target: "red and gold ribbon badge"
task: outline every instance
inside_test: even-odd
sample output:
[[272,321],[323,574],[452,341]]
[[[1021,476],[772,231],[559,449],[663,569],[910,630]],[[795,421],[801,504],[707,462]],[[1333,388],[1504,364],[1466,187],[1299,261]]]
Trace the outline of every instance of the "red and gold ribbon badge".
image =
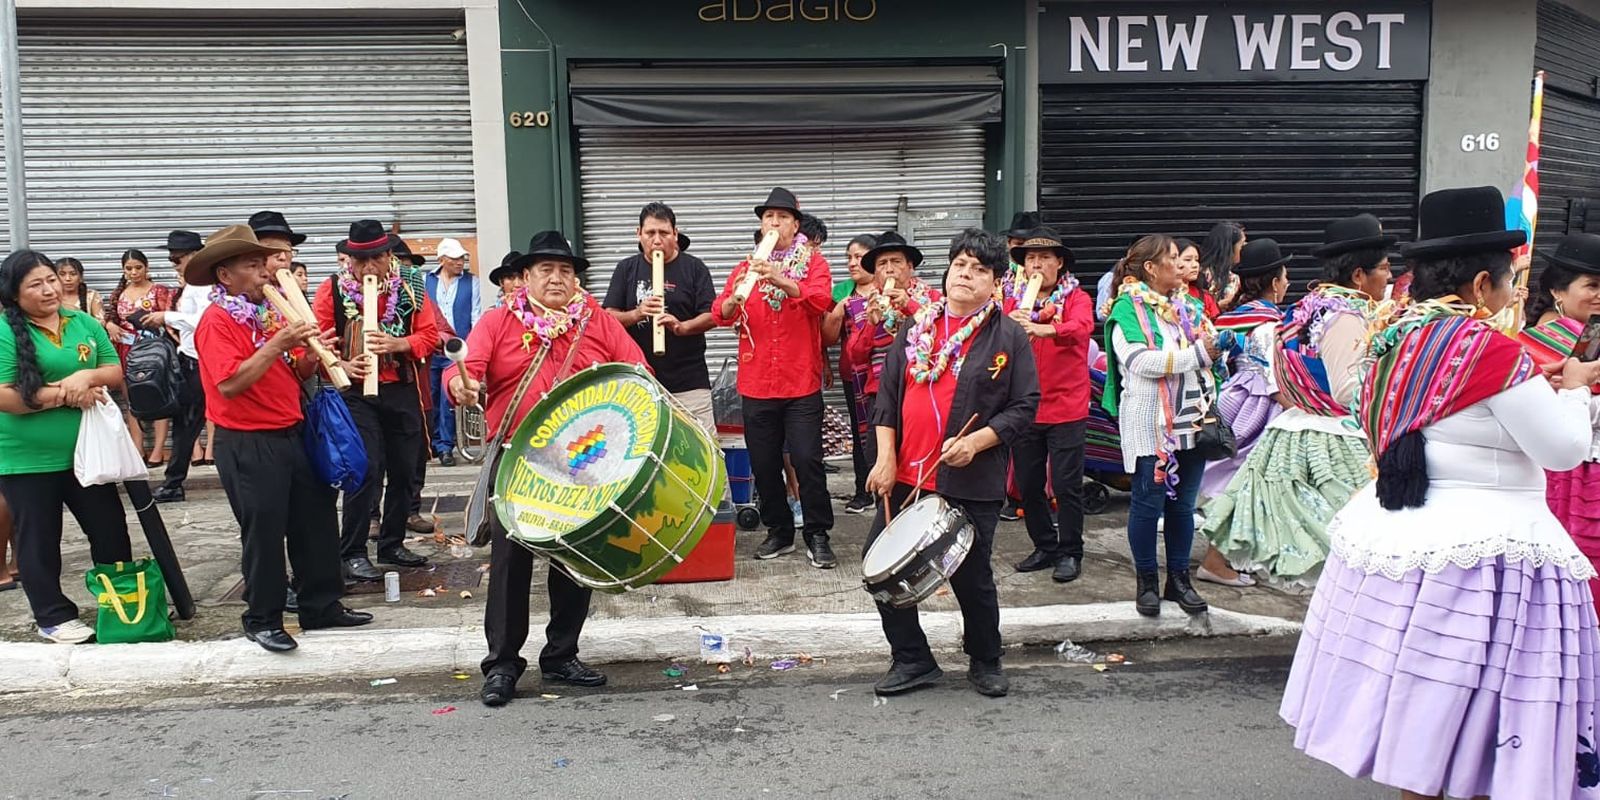
[[991,380],[997,380],[1008,363],[1008,359],[1006,354],[1002,352],[996,354],[989,369],[991,376]]
[[93,352],[92,348],[86,343],[81,343],[77,345],[77,352],[79,363],[89,363]]

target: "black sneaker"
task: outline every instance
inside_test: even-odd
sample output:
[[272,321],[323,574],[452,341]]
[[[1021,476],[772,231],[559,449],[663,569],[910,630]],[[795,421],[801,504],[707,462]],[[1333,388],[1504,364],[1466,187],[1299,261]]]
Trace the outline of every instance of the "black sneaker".
[[865,513],[873,509],[874,505],[873,500],[868,496],[864,494],[858,494],[848,501],[845,506],[846,513],[851,514],[858,514]]
[[999,519],[1007,521],[1018,521],[1021,517],[1021,513],[1020,506],[1009,504],[1002,509],[999,515]]
[[812,566],[821,569],[834,569],[838,563],[829,543],[829,535],[825,533],[818,533],[805,535],[808,556]]
[[768,536],[756,550],[755,558],[761,560],[768,560],[795,551],[794,536],[792,530],[789,534],[769,533]]

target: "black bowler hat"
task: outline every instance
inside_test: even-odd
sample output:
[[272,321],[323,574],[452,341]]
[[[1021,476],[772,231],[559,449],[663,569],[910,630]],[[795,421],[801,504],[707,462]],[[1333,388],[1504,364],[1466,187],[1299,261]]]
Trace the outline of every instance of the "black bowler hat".
[[1243,277],[1248,277],[1270,273],[1284,266],[1292,260],[1292,256],[1282,254],[1279,244],[1274,239],[1263,237],[1249,240],[1242,248],[1239,262],[1232,268],[1233,272]]
[[1335,220],[1327,224],[1325,231],[1325,243],[1310,252],[1318,258],[1328,258],[1358,250],[1390,247],[1398,241],[1398,236],[1385,234],[1377,217],[1367,212]]
[[390,234],[393,246],[392,251],[393,255],[403,261],[409,262],[414,267],[418,267],[422,266],[426,263],[426,259],[422,256],[414,254],[410,249],[408,244],[398,236],[394,234]]
[[789,211],[798,219],[801,213],[798,201],[794,194],[785,188],[777,187],[771,191],[767,200],[764,204],[756,206],[754,210],[757,217],[761,218],[768,209],[775,209]]
[[284,216],[279,212],[267,210],[255,213],[248,219],[248,224],[258,237],[265,235],[279,235],[287,238],[292,246],[298,246],[306,240],[306,235],[296,233],[291,229]]
[[1600,274],[1600,235],[1585,233],[1567,234],[1561,241],[1556,251],[1547,257],[1547,261],[1551,264],[1568,270],[1585,274]]
[[1028,238],[1031,233],[1042,226],[1042,215],[1036,211],[1024,211],[1015,213],[1005,234],[1008,238]]
[[200,235],[196,232],[184,230],[174,230],[168,233],[165,249],[174,252],[190,252],[197,251],[203,248],[204,244]]
[[339,252],[358,258],[370,257],[390,252],[394,247],[394,239],[377,220],[366,219],[355,222],[350,225],[348,238],[338,243],[336,248]]
[[523,254],[514,250],[506,254],[499,266],[490,272],[489,279],[492,284],[499,285],[502,280],[514,277],[522,271],[516,264]]
[[[677,240],[678,248],[680,252],[688,250],[692,240],[685,234],[680,231],[677,235]],[[641,253],[643,252],[643,247],[641,243],[638,247]]]
[[530,241],[528,250],[512,262],[515,269],[524,270],[541,260],[551,260],[564,261],[573,265],[575,272],[584,273],[589,267],[589,261],[574,254],[569,242],[559,231],[549,230],[536,233]]
[[[1021,264],[1025,261],[1026,253],[1031,250],[1049,250],[1055,252],[1067,264],[1071,264],[1074,259],[1073,251],[1062,243],[1061,237],[1050,228],[1041,226],[1027,232],[1021,236],[1014,236],[1025,240],[1023,244],[1010,250],[1009,255],[1013,262]],[[1007,236],[1013,236],[1009,231]]]
[[897,231],[891,230],[883,233],[877,239],[877,245],[864,254],[861,260],[862,269],[871,274],[875,274],[877,258],[891,252],[900,252],[905,253],[913,269],[919,266],[923,260],[923,255],[919,249],[910,245]]
[[1432,260],[1457,256],[1509,251],[1526,243],[1527,237],[1525,231],[1505,229],[1504,197],[1498,188],[1491,186],[1434,191],[1425,196],[1421,202],[1419,220],[1419,235],[1428,237],[1401,246],[1401,255],[1410,260]]

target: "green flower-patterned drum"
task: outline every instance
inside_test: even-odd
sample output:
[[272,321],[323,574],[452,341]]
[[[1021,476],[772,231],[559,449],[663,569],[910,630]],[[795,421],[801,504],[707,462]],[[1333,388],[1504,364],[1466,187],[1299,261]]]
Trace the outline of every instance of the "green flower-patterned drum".
[[696,546],[711,523],[726,486],[726,469],[716,442],[669,395],[641,366],[614,363],[593,366],[554,386],[517,427],[495,475],[494,509],[513,541],[560,562],[576,581],[601,591],[620,592],[650,585],[677,566]]

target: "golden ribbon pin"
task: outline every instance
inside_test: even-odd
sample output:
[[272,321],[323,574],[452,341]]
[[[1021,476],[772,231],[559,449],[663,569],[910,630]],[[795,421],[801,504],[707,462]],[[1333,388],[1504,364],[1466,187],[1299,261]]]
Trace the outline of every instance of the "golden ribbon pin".
[[78,360],[82,363],[89,363],[91,357],[93,352],[89,345],[85,343],[80,343],[77,347]]
[[535,335],[531,332],[524,332],[521,339],[523,348],[525,352],[531,351],[531,345],[535,337]]
[[989,369],[991,376],[991,380],[997,380],[1000,374],[1009,362],[1005,353],[997,353]]

